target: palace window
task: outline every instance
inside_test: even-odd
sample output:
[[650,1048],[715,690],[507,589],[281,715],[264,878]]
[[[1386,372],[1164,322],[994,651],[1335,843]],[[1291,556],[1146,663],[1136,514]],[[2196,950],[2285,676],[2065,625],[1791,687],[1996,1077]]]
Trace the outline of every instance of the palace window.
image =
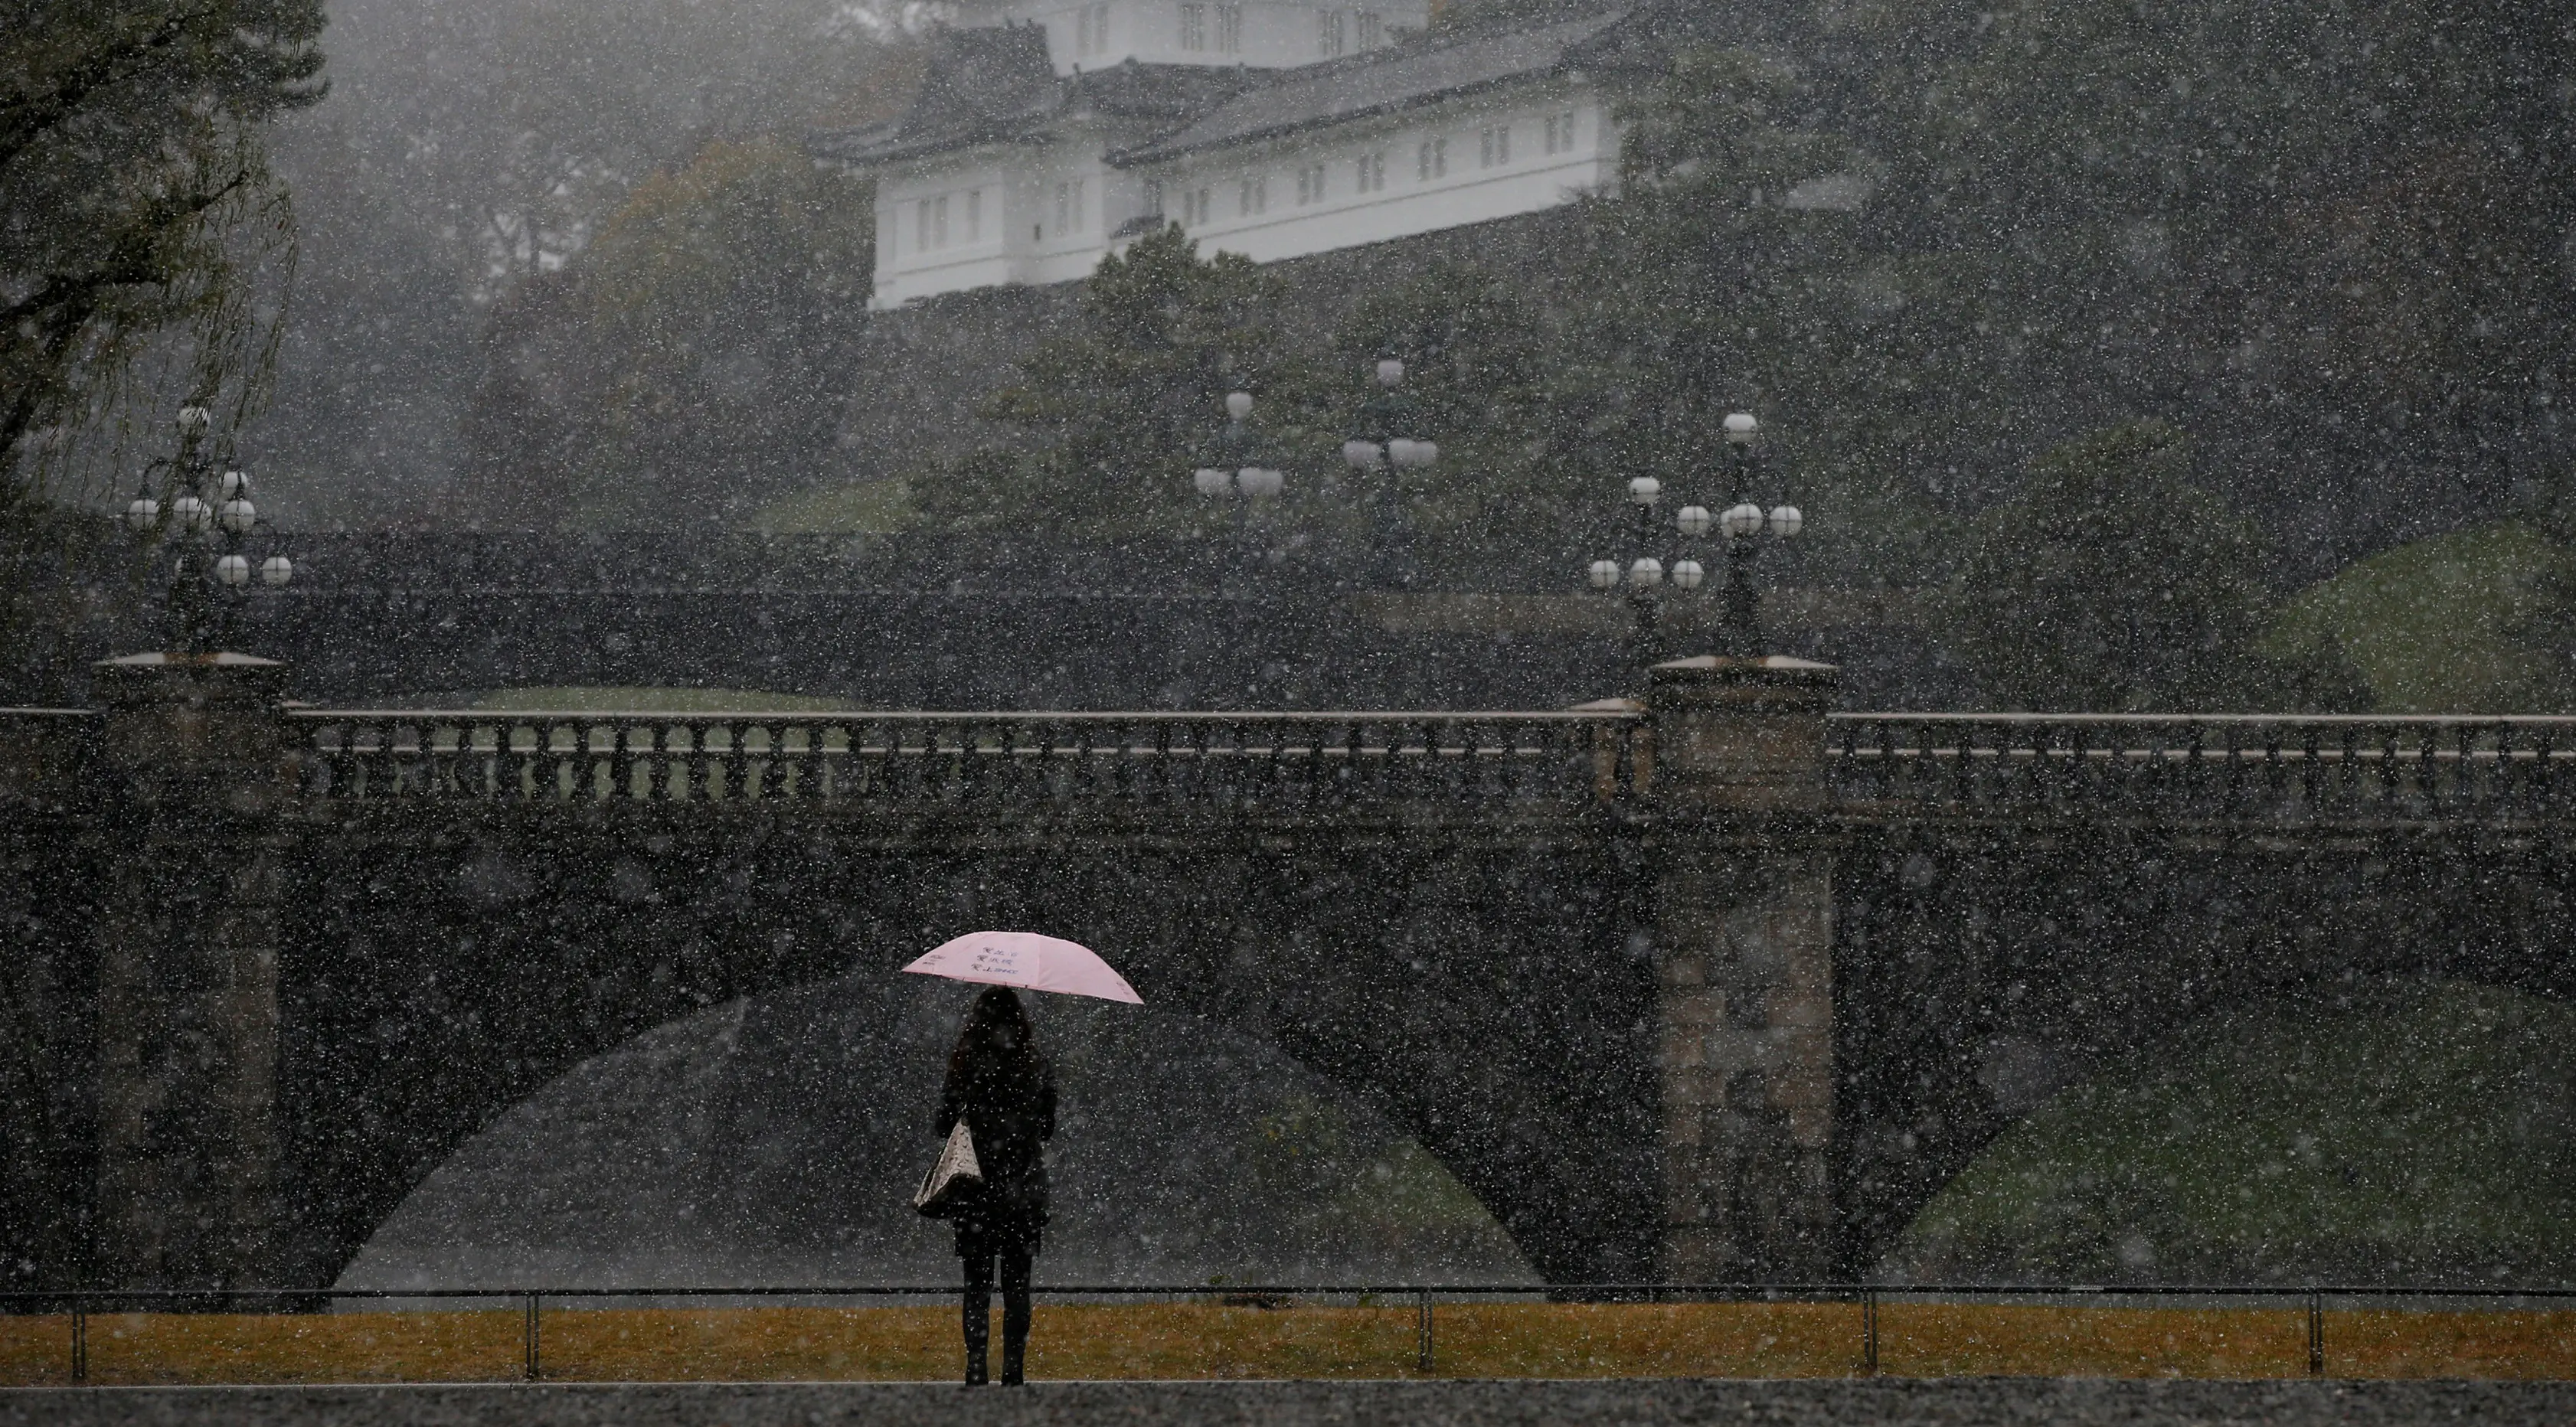
[[1575,115],[1569,112],[1548,116],[1544,125],[1544,150],[1549,155],[1573,151],[1576,146],[1575,133]]
[[966,242],[971,243],[981,242],[982,212],[981,189],[973,189],[966,192],[964,205]]
[[1147,180],[1144,190],[1143,213],[1158,220],[1165,215],[1165,195],[1162,180]]
[[1375,12],[1362,11],[1357,14],[1357,47],[1364,51],[1381,47],[1384,42],[1384,29],[1381,16]]
[[1480,131],[1480,167],[1493,167],[1510,163],[1510,129],[1506,126],[1497,126]]
[[1317,13],[1318,25],[1318,54],[1326,59],[1344,54],[1346,47],[1343,11],[1336,9],[1319,9]]
[[1206,5],[1199,3],[1184,3],[1179,6],[1180,48],[1188,52],[1204,52],[1207,48]]
[[1109,7],[1105,4],[1092,4],[1081,7],[1077,12],[1077,30],[1075,51],[1078,57],[1088,57],[1102,53],[1108,46]]
[[1359,156],[1356,165],[1356,191],[1363,193],[1383,190],[1385,183],[1385,163],[1383,153],[1370,153]]
[[1239,213],[1243,216],[1251,216],[1263,213],[1266,209],[1266,177],[1255,177],[1242,180],[1239,198]]
[[1242,50],[1243,8],[1240,4],[1221,4],[1216,7],[1216,48],[1220,53],[1235,54]]
[[1206,186],[1183,192],[1181,221],[1187,226],[1202,226],[1212,221],[1212,189]]
[[1323,164],[1300,166],[1297,172],[1297,203],[1301,205],[1322,201],[1326,192],[1326,169]]
[[1444,177],[1446,169],[1445,138],[1435,138],[1421,143],[1418,152],[1418,178],[1423,181]]

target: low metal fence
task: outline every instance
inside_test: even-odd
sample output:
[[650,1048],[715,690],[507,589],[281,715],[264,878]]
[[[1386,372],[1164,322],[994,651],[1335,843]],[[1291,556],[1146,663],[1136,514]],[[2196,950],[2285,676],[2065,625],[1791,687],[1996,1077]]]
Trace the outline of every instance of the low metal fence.
[[[1428,1374],[1438,1370],[1437,1312],[1443,1302],[1489,1301],[1609,1304],[1842,1304],[1858,1308],[1856,1357],[1863,1376],[1882,1372],[1880,1309],[1891,1304],[2030,1304],[2113,1306],[2129,1301],[2284,1305],[2304,1314],[2307,1375],[2328,1374],[2327,1310],[2367,1304],[2474,1303],[2492,1311],[2519,1306],[2576,1304],[2576,1286],[1880,1283],[1819,1281],[1803,1283],[1369,1284],[1067,1284],[1034,1286],[1034,1297],[1059,1301],[1213,1301],[1231,1306],[1279,1308],[1320,1299],[1347,1299],[1374,1306],[1410,1306],[1415,1319],[1415,1371]],[[531,1382],[545,1378],[545,1311],[626,1301],[852,1305],[898,1299],[954,1302],[960,1288],[948,1285],[844,1285],[608,1288],[561,1287],[337,1289],[111,1290],[0,1293],[0,1313],[66,1312],[69,1377],[78,1384],[90,1381],[89,1328],[93,1315],[142,1312],[311,1313],[321,1305],[495,1303],[513,1306],[519,1317],[523,1376]]]
[[1357,798],[1492,802],[1620,799],[1641,789],[1647,772],[1638,714],[1594,711],[1474,714],[1336,713],[1051,713],[709,714],[299,710],[292,717],[310,732],[307,793],[333,799],[445,798],[529,802],[746,802],[1140,801],[1209,804],[1320,804]]

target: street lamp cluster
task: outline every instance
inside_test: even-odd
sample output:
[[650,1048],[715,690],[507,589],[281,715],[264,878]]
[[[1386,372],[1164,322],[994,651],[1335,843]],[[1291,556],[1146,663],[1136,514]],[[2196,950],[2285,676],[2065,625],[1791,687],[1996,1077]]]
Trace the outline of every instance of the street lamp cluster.
[[1709,578],[1697,544],[1714,533],[1722,540],[1726,574],[1723,640],[1727,654],[1757,658],[1766,652],[1749,572],[1766,531],[1774,542],[1795,538],[1803,528],[1803,513],[1785,501],[1765,509],[1752,498],[1758,421],[1752,414],[1737,412],[1724,419],[1729,492],[1723,508],[1713,512],[1706,504],[1686,504],[1674,515],[1673,528],[1684,542],[1668,566],[1655,552],[1663,533],[1655,514],[1664,494],[1662,481],[1652,476],[1637,476],[1628,481],[1627,496],[1636,513],[1633,538],[1638,552],[1624,563],[1616,558],[1593,559],[1586,572],[1592,588],[1610,593],[1626,582],[1637,658],[1648,663],[1664,657],[1662,622],[1665,582],[1684,593],[1699,590]]
[[[266,526],[251,498],[251,479],[240,470],[218,469],[207,450],[213,416],[203,405],[182,406],[176,418],[181,447],[175,461],[154,462],[124,513],[125,524],[139,537],[166,542],[174,548],[168,593],[178,647],[188,652],[202,652],[227,629],[234,610],[215,602],[220,591],[244,591],[255,581],[274,588],[288,584],[296,573],[291,559],[280,550],[261,557],[248,547],[248,540]],[[165,474],[176,489],[165,508],[156,493],[156,476]]]
[[[1700,590],[1711,577],[1698,543],[1714,536],[1723,542],[1726,653],[1755,658],[1765,653],[1749,568],[1765,543],[1794,539],[1803,529],[1803,512],[1784,501],[1765,507],[1754,499],[1758,420],[1750,413],[1736,412],[1723,419],[1728,491],[1721,507],[1686,503],[1675,513],[1671,528],[1683,541],[1668,563],[1658,551],[1665,534],[1656,512],[1664,497],[1663,483],[1655,476],[1639,475],[1627,482],[1628,499],[1636,511],[1633,557],[1592,560],[1586,572],[1592,588],[1608,593],[1625,588],[1634,619],[1635,656],[1648,663],[1665,657],[1661,632],[1665,585],[1684,593]],[[1417,404],[1402,389],[1406,364],[1390,355],[1374,364],[1378,390],[1363,403],[1341,449],[1346,465],[1358,472],[1432,468],[1441,453]],[[1279,458],[1249,423],[1255,398],[1237,390],[1224,398],[1227,423],[1206,445],[1193,474],[1193,485],[1203,497],[1264,501],[1281,495],[1287,482]]]

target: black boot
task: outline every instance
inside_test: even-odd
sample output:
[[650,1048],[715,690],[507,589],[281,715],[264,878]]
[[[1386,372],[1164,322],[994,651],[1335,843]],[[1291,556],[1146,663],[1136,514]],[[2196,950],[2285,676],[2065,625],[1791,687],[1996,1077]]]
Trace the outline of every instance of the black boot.
[[[979,1345],[968,1349],[967,1353],[964,1386],[980,1386],[989,1384],[987,1350]],[[1011,1360],[1006,1353],[1006,1374]]]
[[1008,1386],[1024,1385],[1023,1370],[1026,1344],[1022,1341],[1006,1338],[1003,1357],[1001,1385]]

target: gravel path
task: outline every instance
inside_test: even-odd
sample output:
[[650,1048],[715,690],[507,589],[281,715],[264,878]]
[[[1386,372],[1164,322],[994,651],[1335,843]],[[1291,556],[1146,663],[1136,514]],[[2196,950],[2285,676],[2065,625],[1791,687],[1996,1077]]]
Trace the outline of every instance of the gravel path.
[[1646,1424],[2029,1424],[2033,1427],[2150,1424],[2410,1424],[2440,1422],[2563,1426],[2576,1420],[2576,1383],[2400,1382],[2115,1382],[2092,1380],[1957,1379],[1808,1382],[1725,1381],[1045,1384],[1010,1392],[927,1385],[678,1385],[236,1388],[32,1389],[0,1392],[0,1427],[156,1427],[198,1424],[250,1427],[824,1427],[986,1427],[1182,1427],[1238,1423],[1282,1427],[1363,1427],[1367,1424],[1494,1427],[1569,1423]]

